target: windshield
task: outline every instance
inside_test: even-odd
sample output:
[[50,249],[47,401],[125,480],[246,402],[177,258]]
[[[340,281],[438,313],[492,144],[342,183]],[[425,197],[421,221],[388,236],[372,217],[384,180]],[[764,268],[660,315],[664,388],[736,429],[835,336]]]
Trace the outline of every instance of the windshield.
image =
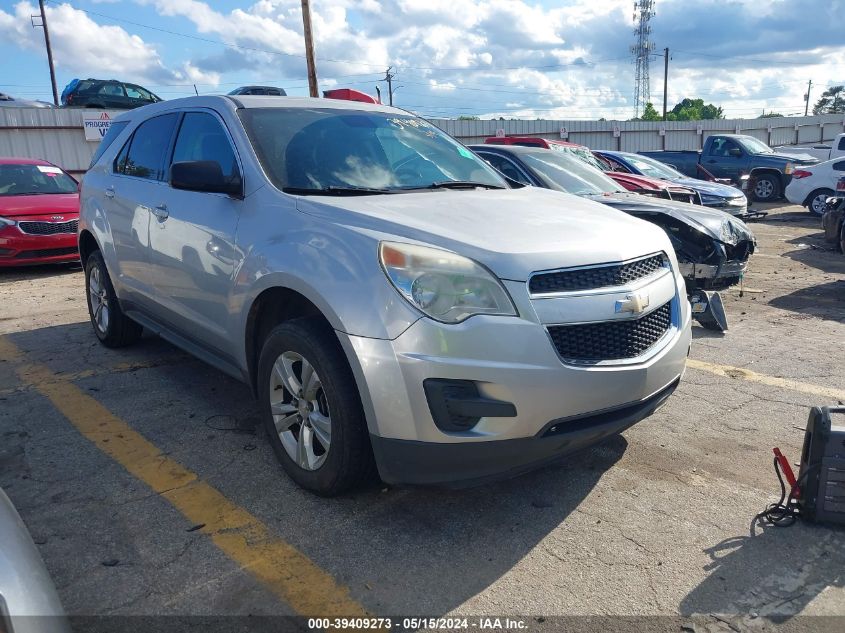
[[508,187],[500,175],[481,159],[433,125],[416,117],[391,113],[315,108],[249,108],[238,112],[263,168],[276,187],[296,193],[310,193],[358,189],[372,193],[430,188],[452,182],[499,188]]
[[0,169],[0,196],[76,193],[78,185],[73,179],[59,168],[51,165],[13,164],[1,164]]
[[594,156],[590,150],[584,147],[572,146],[564,146],[553,144],[552,148],[556,150],[573,156],[601,171],[607,171],[607,167],[599,160]]
[[625,158],[633,167],[637,171],[641,174],[649,177],[664,180],[674,180],[685,176],[668,165],[657,160],[637,155],[625,155]]
[[548,187],[577,195],[599,194],[621,192],[616,183],[599,170],[588,165],[568,153],[538,150],[530,153],[520,153],[519,157]]
[[774,152],[767,144],[753,137],[747,136],[744,137],[740,137],[736,139],[749,154],[770,154]]

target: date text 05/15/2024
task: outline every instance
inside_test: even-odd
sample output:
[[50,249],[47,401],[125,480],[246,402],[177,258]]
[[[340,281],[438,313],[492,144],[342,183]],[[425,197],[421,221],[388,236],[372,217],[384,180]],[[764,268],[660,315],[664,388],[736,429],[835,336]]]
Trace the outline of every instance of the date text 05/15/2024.
[[308,629],[313,630],[348,629],[389,631],[395,628],[402,630],[436,629],[441,630],[523,630],[527,628],[527,623],[523,620],[519,619],[492,617],[477,617],[473,618],[453,617],[409,617],[401,618],[373,617],[359,617],[355,618],[308,618]]

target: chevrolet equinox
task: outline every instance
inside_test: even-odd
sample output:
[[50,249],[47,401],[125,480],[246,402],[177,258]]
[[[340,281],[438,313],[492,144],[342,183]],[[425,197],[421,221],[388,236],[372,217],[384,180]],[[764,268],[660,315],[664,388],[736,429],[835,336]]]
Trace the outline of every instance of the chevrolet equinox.
[[83,181],[79,237],[90,317],[96,337],[109,348],[136,342],[145,328],[251,386],[273,449],[286,472],[300,485],[324,496],[344,492],[377,472],[385,482],[428,485],[466,485],[517,474],[615,434],[655,412],[680,382],[690,343],[690,310],[672,246],[662,229],[589,200],[536,187],[513,188],[478,156],[431,124],[404,111],[384,106],[327,99],[209,96],[165,101],[117,116]]

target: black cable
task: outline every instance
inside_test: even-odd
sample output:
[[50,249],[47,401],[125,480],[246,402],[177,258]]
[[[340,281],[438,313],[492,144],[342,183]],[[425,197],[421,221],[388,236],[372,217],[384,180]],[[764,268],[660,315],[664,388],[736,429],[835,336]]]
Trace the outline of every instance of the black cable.
[[763,519],[775,527],[789,527],[801,516],[800,507],[795,497],[800,488],[800,484],[806,480],[808,476],[817,466],[812,466],[806,469],[798,478],[787,496],[786,487],[777,457],[773,461],[774,468],[779,481],[781,492],[779,500],[770,504],[761,512],[755,516],[755,520]]

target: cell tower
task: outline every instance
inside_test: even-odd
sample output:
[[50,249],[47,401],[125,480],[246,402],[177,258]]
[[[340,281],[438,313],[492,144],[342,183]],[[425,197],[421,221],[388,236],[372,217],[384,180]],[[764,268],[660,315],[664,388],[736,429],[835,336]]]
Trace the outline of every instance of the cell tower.
[[636,24],[634,31],[636,38],[636,43],[630,47],[636,68],[634,101],[635,113],[636,117],[640,116],[650,99],[650,89],[649,64],[650,56],[655,47],[654,43],[650,41],[651,29],[649,24],[650,20],[655,14],[654,8],[655,0],[635,0],[633,20]]

